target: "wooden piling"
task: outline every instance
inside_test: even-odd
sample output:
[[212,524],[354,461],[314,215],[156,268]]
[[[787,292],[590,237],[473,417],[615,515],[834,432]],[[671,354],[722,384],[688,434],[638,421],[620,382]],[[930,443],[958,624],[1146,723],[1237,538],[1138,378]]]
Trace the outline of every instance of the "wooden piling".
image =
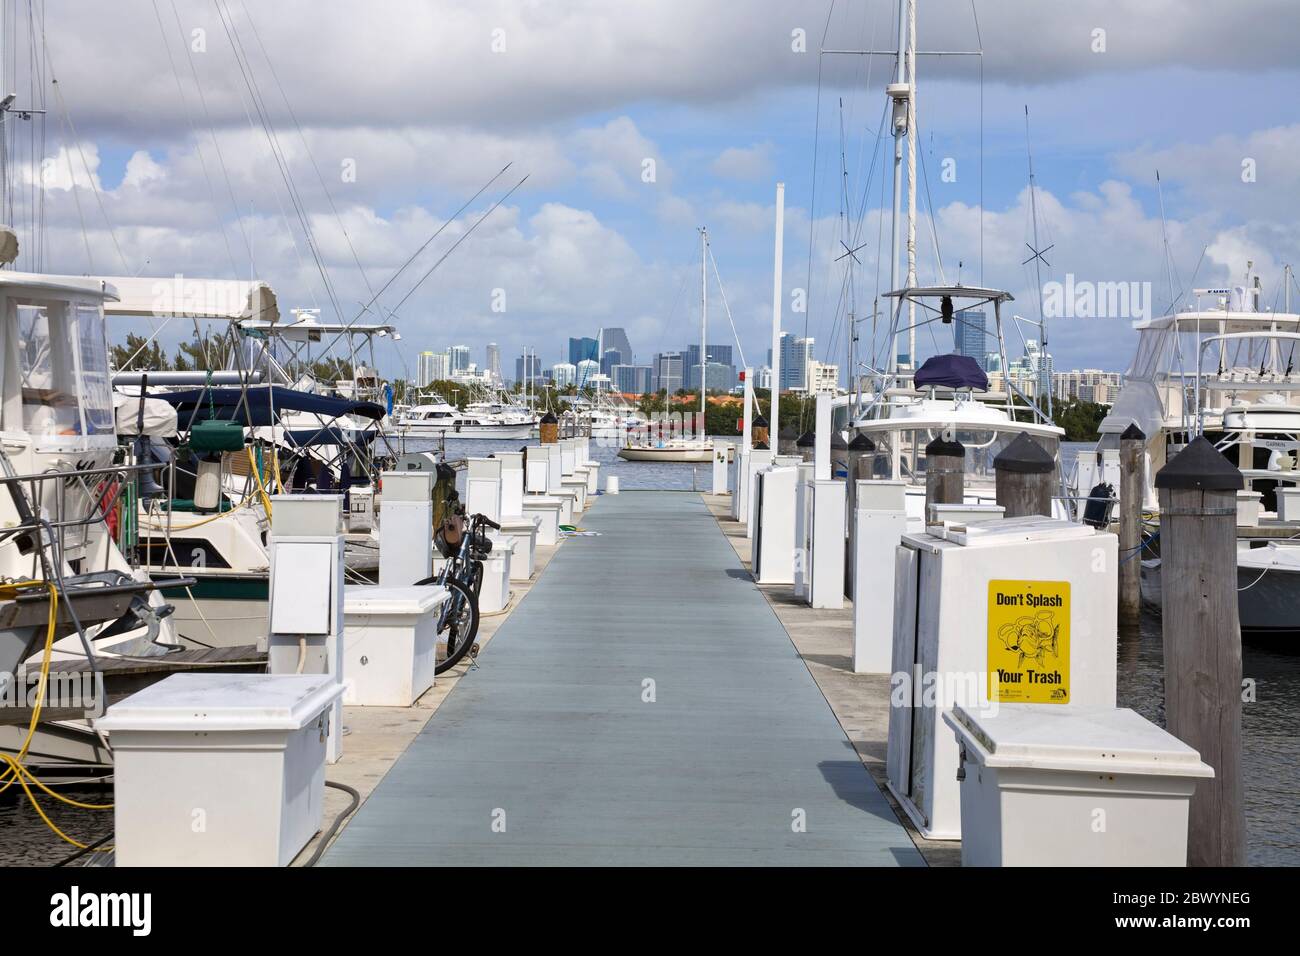
[[1038,515],[1052,516],[1052,493],[1055,464],[1054,458],[1025,432],[1021,432],[994,460],[995,474],[996,503],[1004,508],[1004,518],[1011,518]]
[[751,422],[751,432],[752,448],[768,449],[769,445],[769,423],[767,419],[760,414]]
[[1136,424],[1130,424],[1120,437],[1119,541],[1118,612],[1119,624],[1130,626],[1138,625],[1140,618],[1140,589],[1142,546],[1142,506],[1145,489],[1145,458],[1146,436]]
[[1188,865],[1197,866],[1240,866],[1245,864],[1245,832],[1241,759],[1241,712],[1242,672],[1236,560],[1236,492],[1244,486],[1241,473],[1203,437],[1198,437],[1155,475],[1160,499],[1162,615],[1166,729],[1192,747],[1215,772],[1213,779],[1199,781],[1189,807]]
[[553,412],[548,411],[540,420],[539,425],[539,437],[540,443],[547,444],[557,443],[559,439],[559,427],[558,420]]
[[804,462],[810,463],[814,461],[816,440],[815,432],[810,430],[799,435],[795,442],[795,449],[794,453],[800,455]]
[[787,425],[779,429],[777,437],[777,454],[782,455],[795,455],[800,453],[797,447],[798,433],[792,425]]
[[931,441],[925,448],[926,464],[926,515],[929,515],[929,506],[933,504],[962,504],[964,500],[964,480],[965,448],[959,441],[947,441],[940,437]]

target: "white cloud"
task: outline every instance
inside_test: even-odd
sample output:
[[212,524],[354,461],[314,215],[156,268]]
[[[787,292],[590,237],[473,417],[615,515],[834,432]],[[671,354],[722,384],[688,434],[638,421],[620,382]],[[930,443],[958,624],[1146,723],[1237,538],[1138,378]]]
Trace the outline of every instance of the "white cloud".
[[726,149],[714,159],[710,165],[711,171],[717,176],[745,181],[754,182],[769,178],[772,174],[773,164],[772,160],[773,146],[769,141],[746,147],[731,147]]

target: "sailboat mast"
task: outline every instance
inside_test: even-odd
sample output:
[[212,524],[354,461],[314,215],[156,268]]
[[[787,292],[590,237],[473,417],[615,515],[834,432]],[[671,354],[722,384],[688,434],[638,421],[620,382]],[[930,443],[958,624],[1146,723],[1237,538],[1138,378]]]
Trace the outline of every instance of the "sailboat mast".
[[699,434],[702,441],[705,437],[706,433],[705,417],[705,404],[707,373],[707,284],[706,271],[707,249],[707,227],[701,227],[701,287],[702,309],[700,359],[700,411]]
[[[886,91],[892,102],[892,125],[894,144],[890,278],[891,292],[900,288],[899,262],[902,207],[903,136],[907,134],[909,90],[906,71],[907,33],[907,13],[909,0],[899,0],[897,20],[898,26],[898,49],[894,82],[888,86]],[[893,340],[891,344],[891,372],[897,372],[900,346],[897,320],[901,312],[900,308],[891,325],[893,332]]]

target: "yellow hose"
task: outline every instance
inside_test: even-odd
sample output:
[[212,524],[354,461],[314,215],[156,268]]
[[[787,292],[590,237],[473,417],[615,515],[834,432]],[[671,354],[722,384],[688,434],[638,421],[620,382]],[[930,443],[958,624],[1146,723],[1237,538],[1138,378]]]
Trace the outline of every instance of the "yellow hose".
[[[45,824],[60,838],[79,849],[87,849],[89,844],[83,844],[64,833],[50,818],[32,791],[29,781],[46,794],[67,805],[85,809],[111,809],[114,804],[87,804],[61,795],[50,789],[27,769],[22,762],[30,748],[39,720],[48,683],[57,621],[58,591],[53,582],[41,582],[48,589],[50,597],[47,630],[36,697],[26,737],[16,757],[0,752],[0,758],[9,766],[0,777],[0,793],[4,793],[16,782],[20,785],[32,806]],[[24,589],[30,588],[31,584],[11,584],[0,585],[0,599],[11,599]],[[110,848],[96,848],[104,853]]]
[[272,512],[272,506],[264,484],[257,464],[255,460],[251,446],[248,446],[246,451],[252,473],[255,479],[268,519],[270,519]]

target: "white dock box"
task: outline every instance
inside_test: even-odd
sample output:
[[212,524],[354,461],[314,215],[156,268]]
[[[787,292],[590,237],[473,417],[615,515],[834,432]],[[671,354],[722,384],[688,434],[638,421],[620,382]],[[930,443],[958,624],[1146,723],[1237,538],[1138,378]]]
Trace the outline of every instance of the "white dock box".
[[115,857],[117,866],[287,866],[321,827],[328,723],[332,704],[344,689],[331,675],[284,675],[181,673],[172,675],[112,706],[96,726],[109,733],[115,764]]
[[968,866],[1186,866],[1189,801],[1198,779],[1214,776],[1195,750],[1129,709],[1015,704],[1005,705],[989,716],[962,706],[944,714],[944,721],[954,730],[961,752],[962,864]]
[[925,838],[954,839],[962,837],[956,741],[940,721],[940,713],[957,705],[1033,703],[1056,707],[1072,704],[1114,708],[1116,701],[1117,537],[1083,525],[1039,515],[942,528],[942,538],[929,533],[903,535],[897,554],[892,663],[892,690],[887,753],[888,785]]
[[1279,485],[1276,489],[1277,511],[1277,516],[1280,521],[1287,522],[1300,522],[1300,487]]
[[391,587],[359,585],[345,588],[344,674],[345,682],[344,703],[366,706],[386,706],[409,707],[433,685],[436,662],[436,633],[438,610],[449,594],[441,585]]

